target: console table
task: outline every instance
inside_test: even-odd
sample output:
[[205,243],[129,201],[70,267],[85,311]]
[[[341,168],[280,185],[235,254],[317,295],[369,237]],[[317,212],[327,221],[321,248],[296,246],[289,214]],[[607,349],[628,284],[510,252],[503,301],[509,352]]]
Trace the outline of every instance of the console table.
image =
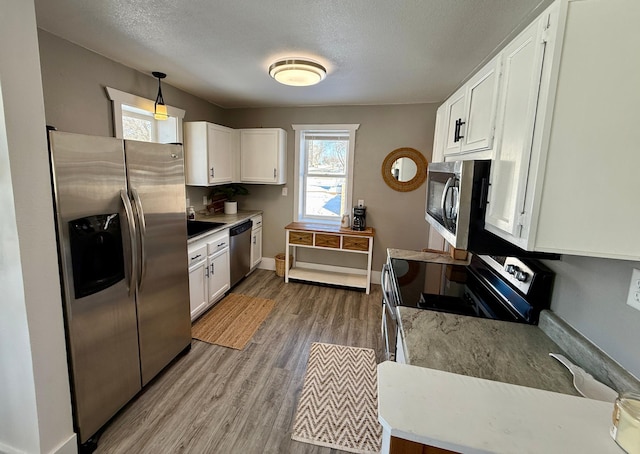
[[[285,283],[291,279],[365,289],[367,294],[370,292],[374,229],[369,227],[362,231],[357,231],[319,223],[299,222],[293,222],[285,227],[286,236],[285,267]],[[291,250],[295,251],[299,247],[335,251],[341,253],[367,254],[367,265],[366,269],[343,268],[338,271],[322,265],[301,267],[296,265],[295,254],[291,257]]]

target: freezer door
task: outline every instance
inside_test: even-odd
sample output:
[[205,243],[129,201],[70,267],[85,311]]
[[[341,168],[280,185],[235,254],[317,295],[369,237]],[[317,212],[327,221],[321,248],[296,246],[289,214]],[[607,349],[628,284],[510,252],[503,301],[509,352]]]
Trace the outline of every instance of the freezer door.
[[125,148],[129,193],[137,213],[140,250],[137,297],[139,342],[143,386],[147,383],[191,342],[191,331],[189,303],[184,165],[182,146],[132,141],[125,141]]
[[132,279],[130,224],[120,194],[126,187],[123,142],[117,139],[87,136],[60,132],[50,132],[50,145],[64,309],[72,383],[75,421],[80,440],[84,442],[112,417],[123,405],[141,389],[135,299],[135,287],[129,288]]

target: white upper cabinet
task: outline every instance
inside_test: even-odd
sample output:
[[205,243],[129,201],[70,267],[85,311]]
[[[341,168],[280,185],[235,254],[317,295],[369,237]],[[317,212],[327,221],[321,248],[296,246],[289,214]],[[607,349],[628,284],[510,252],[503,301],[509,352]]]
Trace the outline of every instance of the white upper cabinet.
[[[462,153],[474,153],[473,158],[490,158],[493,144],[500,77],[500,70],[501,56],[499,55],[487,64],[445,102],[445,122],[444,155],[454,155]],[[479,156],[478,152],[488,151]]]
[[[534,30],[528,29],[504,50],[505,78],[522,89],[505,88],[499,115],[496,160],[492,165],[492,180],[486,229],[528,250],[640,261],[640,212],[635,199],[640,192],[640,155],[637,151],[637,130],[640,123],[640,60],[637,56],[640,39],[640,2],[636,0],[560,0],[542,15],[542,35],[533,42]],[[538,56],[540,41],[544,47],[541,67]],[[531,105],[537,89],[537,104]],[[539,90],[531,78],[539,80]]]
[[467,152],[478,151],[491,149],[493,144],[498,93],[500,78],[499,70],[501,59],[499,55],[488,63],[473,77],[465,84],[466,88],[465,115],[466,123],[461,126],[459,133],[462,137],[461,152]]
[[286,184],[286,131],[279,128],[256,128],[254,129],[240,129],[240,176],[241,182],[248,183],[275,184]]
[[235,179],[233,173],[238,137],[237,131],[226,127],[206,122],[185,122],[184,127],[185,169],[185,181],[187,185],[206,186],[229,183]]
[[446,126],[444,129],[445,136],[443,141],[444,143],[444,155],[454,154],[460,152],[461,146],[460,129],[464,126],[462,123],[464,115],[466,87],[462,87],[449,98],[445,103],[445,122]]
[[543,38],[548,22],[548,13],[529,26],[502,51],[503,66],[502,82],[499,95],[500,101],[497,117],[497,135],[494,159],[492,163],[489,202],[485,222],[510,235],[517,235],[522,227],[520,214],[524,211],[525,190],[528,171],[532,139],[545,45]]
[[446,117],[446,104],[442,104],[437,110],[436,115],[436,119],[434,133],[434,141],[431,162],[442,162],[444,159],[444,143],[445,135],[444,133]]

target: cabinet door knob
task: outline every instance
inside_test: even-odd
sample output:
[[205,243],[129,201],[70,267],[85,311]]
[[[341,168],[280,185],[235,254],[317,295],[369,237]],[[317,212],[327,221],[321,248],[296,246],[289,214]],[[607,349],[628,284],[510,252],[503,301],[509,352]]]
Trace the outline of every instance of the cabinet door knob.
[[214,167],[211,167],[210,170],[210,174],[212,175],[210,175],[213,179],[214,175]]

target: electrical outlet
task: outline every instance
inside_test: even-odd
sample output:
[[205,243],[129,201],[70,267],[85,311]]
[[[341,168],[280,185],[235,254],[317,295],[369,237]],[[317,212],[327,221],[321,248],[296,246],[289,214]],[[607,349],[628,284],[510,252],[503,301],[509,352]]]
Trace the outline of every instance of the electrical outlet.
[[287,196],[288,194],[288,189],[287,187],[283,187],[282,190],[282,196]]
[[203,197],[203,204],[204,206],[208,205],[208,199],[206,195],[204,196]]
[[364,201],[363,199],[359,199],[358,202],[358,207],[363,207],[364,205]]
[[633,269],[627,300],[627,304],[632,307],[636,309],[640,310],[640,269]]

